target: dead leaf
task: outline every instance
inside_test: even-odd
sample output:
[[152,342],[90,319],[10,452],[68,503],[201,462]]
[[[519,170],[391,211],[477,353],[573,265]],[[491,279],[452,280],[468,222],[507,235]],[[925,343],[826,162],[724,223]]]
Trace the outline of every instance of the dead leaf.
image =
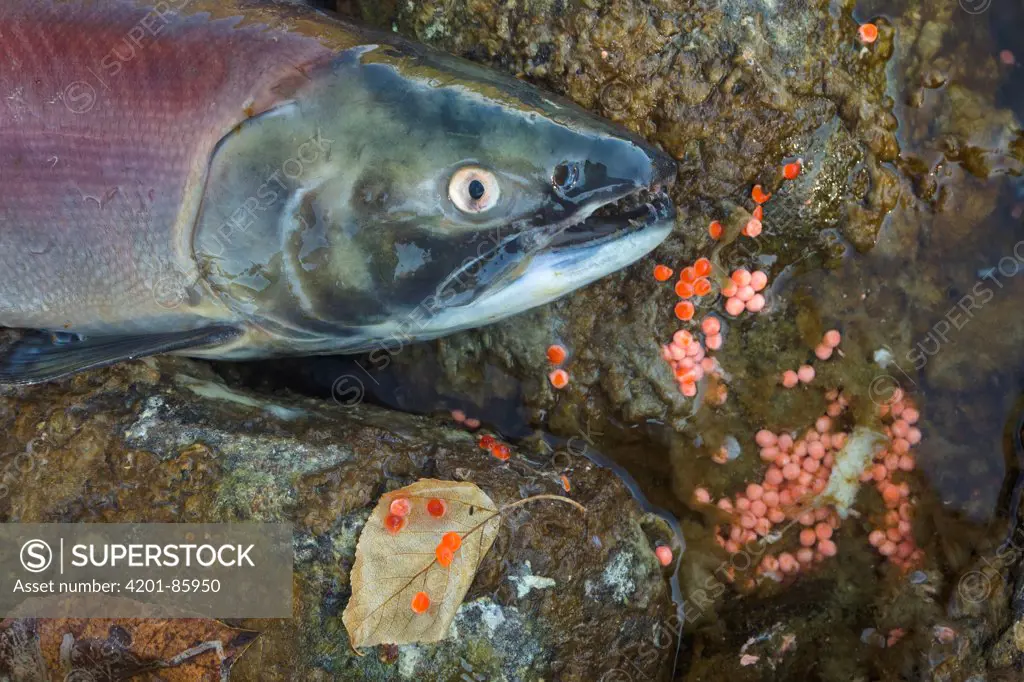
[[16,679],[117,680],[135,679],[189,682],[226,679],[231,666],[257,637],[259,633],[233,628],[214,620],[196,618],[178,619],[84,619],[9,619],[0,624],[0,673]]
[[[356,561],[351,573],[352,596],[342,616],[353,648],[383,644],[401,644],[438,641],[444,638],[474,578],[480,562],[493,543],[500,525],[500,512],[488,496],[473,483],[425,479],[382,496],[360,535],[356,551]],[[448,568],[438,563],[435,551],[444,534],[453,531],[460,534],[462,542]],[[406,497],[412,505],[403,526],[396,534],[385,526],[392,500]],[[426,592],[431,602],[425,613],[416,613],[412,607],[413,597],[420,592]],[[427,505],[431,499],[442,499],[447,506],[444,515],[437,519],[428,512]]]

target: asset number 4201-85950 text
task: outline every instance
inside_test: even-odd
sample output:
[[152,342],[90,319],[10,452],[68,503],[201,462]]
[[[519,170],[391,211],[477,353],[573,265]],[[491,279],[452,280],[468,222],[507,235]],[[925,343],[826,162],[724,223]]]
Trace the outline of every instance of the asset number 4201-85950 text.
[[127,581],[125,589],[130,592],[155,593],[169,592],[174,593],[218,593],[222,585],[218,579],[175,579],[167,581],[159,579],[134,579]]

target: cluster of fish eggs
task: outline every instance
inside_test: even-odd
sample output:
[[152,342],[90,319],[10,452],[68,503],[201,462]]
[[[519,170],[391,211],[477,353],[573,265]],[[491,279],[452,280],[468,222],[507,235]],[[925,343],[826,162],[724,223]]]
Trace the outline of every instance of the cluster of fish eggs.
[[[743,491],[733,496],[718,499],[714,506],[731,517],[732,523],[715,527],[716,542],[729,553],[735,553],[762,537],[780,549],[766,551],[756,569],[757,576],[781,582],[837,554],[838,548],[834,534],[843,522],[835,508],[816,506],[827,488],[838,458],[851,435],[838,427],[848,409],[848,399],[840,390],[834,389],[825,394],[828,401],[826,413],[801,435],[762,429],[755,436],[761,460],[768,465],[761,480],[747,485]],[[912,524],[914,505],[908,481],[900,479],[916,467],[912,447],[921,441],[920,431],[914,426],[920,415],[910,400],[901,394],[879,409],[884,419],[890,421],[884,430],[889,442],[874,454],[873,462],[860,476],[861,482],[873,481],[887,511],[877,519],[876,527],[869,535],[869,543],[892,564],[907,570],[920,565],[925,555],[914,541]],[[707,488],[697,487],[693,499],[700,504],[712,504],[712,497]],[[788,543],[784,539],[790,528],[801,528]]]
[[[718,380],[711,398],[720,404],[727,398],[722,373],[713,358],[706,357],[706,352],[720,349],[723,341],[721,321],[709,314],[701,322],[703,341],[686,328],[676,331],[670,343],[662,346],[662,357],[672,368],[681,393],[687,397],[695,397],[698,391],[696,385],[705,375],[714,375]],[[680,299],[673,309],[676,318],[685,323],[691,322],[697,314],[697,306],[707,301],[714,303],[720,299],[714,293],[716,286],[713,275],[713,266],[710,260],[702,257],[681,270],[673,290]],[[717,287],[722,298],[724,312],[734,318],[745,312],[760,313],[768,303],[763,293],[769,282],[767,272],[737,268]],[[742,236],[753,239],[762,234],[763,205],[772,195],[756,184],[750,192],[755,208],[741,231]],[[654,278],[660,282],[668,282],[675,272],[663,263],[654,267]],[[795,161],[783,166],[783,178],[793,180],[800,174],[801,162]],[[715,241],[720,240],[725,232],[722,224],[717,220],[711,222],[708,228],[709,235]]]
[[910,497],[909,483],[905,480],[897,481],[916,468],[916,455],[913,449],[921,442],[922,434],[917,425],[920,414],[913,401],[898,389],[890,400],[878,408],[879,415],[885,424],[885,432],[889,439],[888,446],[875,453],[873,465],[862,473],[860,479],[862,483],[873,482],[887,510],[879,521],[878,527],[869,534],[869,543],[892,563],[904,569],[908,569],[919,566],[925,555],[915,542],[912,523],[913,503]]

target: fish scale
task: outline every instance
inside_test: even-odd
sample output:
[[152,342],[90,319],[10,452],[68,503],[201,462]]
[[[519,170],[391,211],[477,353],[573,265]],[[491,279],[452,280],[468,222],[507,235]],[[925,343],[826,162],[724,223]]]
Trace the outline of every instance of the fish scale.
[[[265,91],[300,66],[331,53],[311,37],[295,36],[287,40],[254,27],[241,27],[231,19],[169,17],[156,36],[147,34],[139,48],[126,38],[154,13],[126,2],[58,3],[6,0],[0,11],[0,58],[4,64],[19,65],[0,74],[0,93],[20,93],[17,106],[0,107],[0,263],[0,314],[7,326],[52,328],[55,324],[83,333],[112,326],[158,332],[165,324],[180,329],[182,314],[169,310],[154,294],[154,285],[169,273],[193,271],[188,236],[198,207],[207,161],[216,143],[246,117],[245,108],[261,99],[272,104]],[[42,234],[57,246],[43,260],[25,256]],[[96,94],[88,111],[77,111],[90,102],[69,97]],[[205,317],[196,314],[190,324],[201,325]]]

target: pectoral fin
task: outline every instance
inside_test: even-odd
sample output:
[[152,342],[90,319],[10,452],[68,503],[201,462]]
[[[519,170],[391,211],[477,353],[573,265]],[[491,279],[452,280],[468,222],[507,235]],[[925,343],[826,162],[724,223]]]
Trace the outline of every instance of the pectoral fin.
[[22,338],[0,354],[0,384],[33,384],[57,379],[77,372],[104,367],[125,360],[135,359],[170,352],[224,343],[239,335],[241,331],[232,327],[214,327],[174,333],[132,336],[98,336],[79,338],[66,334],[36,333]]

